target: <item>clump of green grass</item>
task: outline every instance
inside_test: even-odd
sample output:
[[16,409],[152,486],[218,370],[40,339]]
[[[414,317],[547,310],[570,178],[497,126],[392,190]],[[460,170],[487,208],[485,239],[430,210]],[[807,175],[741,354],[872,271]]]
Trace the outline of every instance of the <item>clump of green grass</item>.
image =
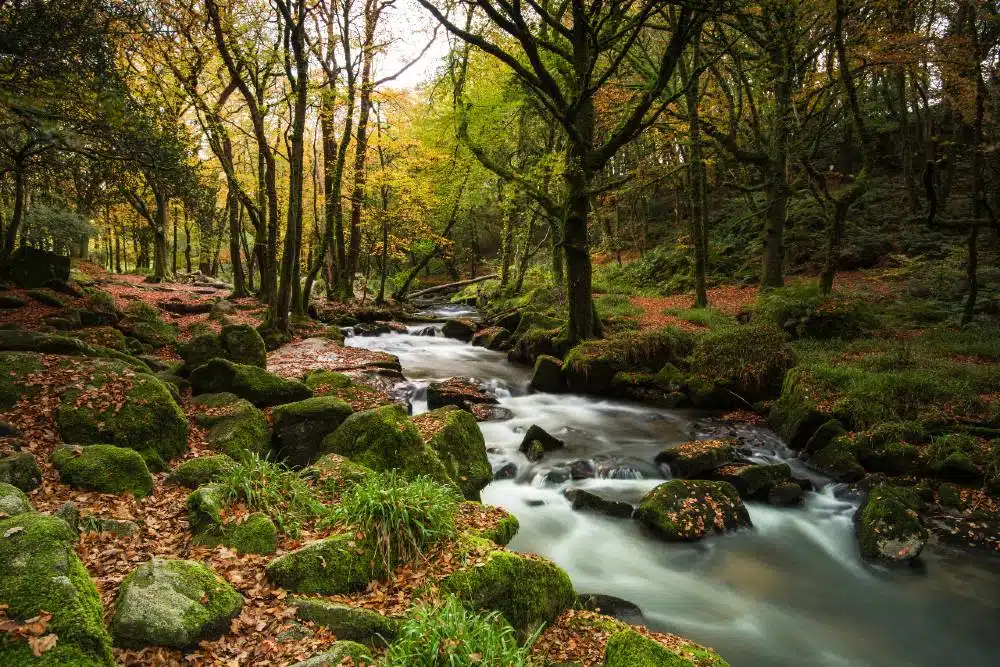
[[332,509],[325,523],[332,524],[337,523],[355,527],[373,541],[377,557],[388,572],[397,564],[422,557],[430,546],[440,540],[456,536],[456,517],[461,499],[456,489],[438,483],[427,477],[406,478],[393,470],[377,475],[371,475],[344,493],[338,506]]
[[761,292],[753,308],[753,319],[758,322],[768,322],[783,329],[796,338],[853,338],[879,328],[880,324],[873,310],[859,295],[843,293],[822,294],[816,284],[790,286]]
[[698,376],[711,383],[731,389],[747,400],[755,400],[778,394],[785,372],[794,365],[794,356],[787,344],[787,335],[780,329],[770,324],[751,324],[727,327],[713,330],[699,337],[690,361],[691,368]]
[[158,323],[162,321],[159,309],[140,300],[136,300],[129,303],[125,310],[126,315],[130,318],[138,321],[152,323]]
[[485,665],[519,667],[528,666],[530,649],[537,637],[537,632],[523,647],[519,645],[513,629],[498,612],[480,614],[467,610],[457,598],[450,596],[438,606],[422,605],[415,607],[402,627],[398,640],[390,646],[386,658],[386,667],[479,667]]
[[632,304],[631,299],[627,296],[616,294],[605,294],[598,296],[595,300],[595,304],[598,314],[602,319],[606,319],[610,317],[638,317],[643,313],[642,309]]
[[251,452],[246,458],[222,473],[217,483],[221,490],[223,499],[227,504],[241,502],[252,510],[265,513],[273,519],[279,530],[293,536],[298,535],[304,523],[322,516],[329,511],[315,496],[313,490],[300,473],[279,462],[272,461]]
[[713,329],[737,325],[736,319],[712,308],[668,308],[664,310],[664,314],[676,317],[685,321]]

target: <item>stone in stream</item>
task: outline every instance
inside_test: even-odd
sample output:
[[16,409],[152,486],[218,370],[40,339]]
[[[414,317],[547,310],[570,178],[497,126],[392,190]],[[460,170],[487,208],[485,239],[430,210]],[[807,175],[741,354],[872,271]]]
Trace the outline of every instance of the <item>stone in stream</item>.
[[700,476],[734,460],[735,453],[733,440],[697,440],[680,444],[673,448],[662,451],[655,459],[656,464],[668,464],[673,476],[681,478],[690,478]]
[[532,378],[530,386],[537,391],[552,393],[559,393],[565,389],[564,379],[562,373],[562,361],[555,357],[547,355],[539,355],[536,359]]
[[494,405],[498,402],[495,396],[488,393],[476,380],[469,378],[455,377],[443,381],[431,382],[427,388],[427,396],[428,408],[432,410],[449,405],[453,405],[472,413],[476,405]]
[[632,505],[625,502],[609,500],[586,490],[577,488],[570,488],[565,491],[564,496],[571,502],[573,510],[585,512],[595,512],[618,518],[630,518],[634,510]]
[[801,486],[794,482],[790,481],[777,484],[768,491],[767,498],[767,502],[772,505],[779,506],[791,506],[800,504],[802,502],[803,490]]
[[645,626],[647,621],[638,605],[618,597],[602,594],[581,593],[577,597],[577,603],[580,608],[600,613],[630,624]]
[[446,406],[415,417],[411,420],[417,427],[423,440],[435,451],[447,470],[449,475],[458,485],[467,500],[479,500],[481,491],[493,478],[491,466],[487,457],[485,441],[474,417],[469,413],[454,406]]
[[564,441],[556,438],[537,425],[531,425],[527,431],[518,449],[527,456],[529,460],[536,461],[540,460],[545,453],[562,449],[565,445]]
[[654,534],[668,541],[697,541],[713,533],[720,533],[752,526],[749,514],[734,486],[726,482],[677,479],[660,484],[644,497],[635,512],[635,518],[652,530]]
[[472,345],[478,347],[483,347],[490,350],[497,351],[504,348],[511,335],[510,331],[501,327],[488,327],[488,328],[477,331],[471,339]]
[[859,508],[856,518],[856,529],[861,553],[866,559],[889,565],[901,565],[910,563],[918,558],[928,539],[928,532],[917,514],[924,504],[912,488],[884,485],[878,485],[871,490],[865,503]]
[[778,485],[789,483],[791,479],[791,470],[789,465],[785,463],[771,464],[734,464],[723,465],[715,470],[708,476],[711,480],[728,482],[734,486],[743,498],[767,498],[770,491]]
[[442,334],[446,337],[460,340],[466,342],[471,341],[478,328],[476,324],[473,320],[461,318],[447,320],[442,329]]
[[515,479],[518,471],[516,464],[512,462],[507,462],[495,470],[493,476],[495,480],[504,480]]

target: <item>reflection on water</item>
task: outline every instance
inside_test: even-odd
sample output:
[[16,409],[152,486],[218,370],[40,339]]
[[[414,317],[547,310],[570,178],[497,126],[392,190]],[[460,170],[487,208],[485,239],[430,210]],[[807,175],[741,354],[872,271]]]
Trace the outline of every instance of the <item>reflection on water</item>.
[[[420,391],[430,380],[467,375],[496,384],[502,405],[514,414],[508,421],[481,423],[495,468],[512,461],[519,469],[516,480],[495,481],[483,491],[483,502],[503,506],[518,517],[521,527],[510,548],[538,553],[554,560],[570,574],[578,591],[616,595],[638,604],[653,628],[675,632],[715,648],[736,667],[869,666],[992,667],[1000,663],[1000,562],[928,548],[924,555],[925,571],[885,571],[868,566],[859,558],[852,524],[856,504],[836,498],[832,484],[808,495],[802,508],[781,509],[753,503],[748,506],[755,528],[690,545],[666,543],[648,537],[636,522],[574,512],[561,492],[574,485],[607,497],[635,502],[663,479],[652,459],[662,448],[689,438],[694,415],[580,396],[526,393],[529,371],[506,363],[504,355],[440,337],[393,334],[375,338],[351,337],[349,344],[397,354],[417,393],[415,412],[427,409]],[[566,448],[532,465],[517,450],[525,430],[534,423],[566,441]],[[573,481],[563,472],[577,459],[597,460],[609,476]],[[788,456],[787,450],[763,432],[757,454],[763,461]],[[621,469],[635,470],[637,479],[609,479]]]

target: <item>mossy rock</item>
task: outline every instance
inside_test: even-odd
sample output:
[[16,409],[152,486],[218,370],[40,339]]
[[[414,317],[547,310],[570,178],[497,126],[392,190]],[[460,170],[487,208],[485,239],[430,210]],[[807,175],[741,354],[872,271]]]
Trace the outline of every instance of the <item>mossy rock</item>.
[[67,304],[66,300],[50,290],[44,289],[33,289],[26,292],[26,295],[33,300],[41,304],[52,307],[60,308],[64,308]]
[[[64,440],[69,443],[88,444],[105,443],[134,449],[141,452],[151,450],[165,461],[183,452],[187,446],[187,419],[164,383],[158,378],[147,373],[138,373],[117,362],[89,360],[80,363],[79,370],[86,378],[78,385],[64,392],[56,416],[56,423]],[[113,402],[102,397],[123,395],[123,399]]]
[[562,373],[563,362],[557,358],[549,355],[539,355],[536,359],[532,379],[530,385],[532,389],[542,392],[555,393],[559,393],[565,389],[565,385]]
[[881,485],[872,489],[864,505],[859,508],[856,524],[859,544],[862,556],[873,561],[891,565],[907,564],[918,558],[928,539],[928,533],[920,519],[918,511],[923,504],[911,488]]
[[604,667],[729,667],[729,663],[713,651],[689,642],[683,642],[671,650],[652,639],[629,628],[619,630],[610,636],[605,645]]
[[493,480],[491,465],[487,457],[485,440],[475,418],[469,413],[454,406],[446,406],[417,416],[413,419],[425,441],[436,453],[452,479],[457,485],[466,499],[477,501],[480,497],[480,491]]
[[260,333],[252,326],[245,324],[233,324],[222,327],[220,334],[221,345],[225,352],[225,357],[235,363],[266,368],[267,364],[267,352],[264,341]]
[[271,445],[271,432],[266,415],[251,403],[230,393],[200,395],[192,400],[193,404],[211,408],[211,413],[197,414],[194,418],[197,424],[207,429],[206,440],[212,449],[237,461],[244,460],[250,455],[267,456]]
[[808,369],[800,368],[793,368],[786,374],[780,395],[773,405],[768,416],[769,423],[778,435],[793,449],[803,449],[819,428],[831,420],[831,414],[825,409],[820,407],[820,401],[823,397],[822,392],[811,380]]
[[451,574],[442,581],[442,589],[453,594],[474,610],[498,611],[510,623],[523,640],[543,624],[551,623],[564,611],[572,607],[576,596],[569,576],[552,562],[536,557],[530,558],[506,551],[492,551],[482,561]]
[[646,372],[655,373],[666,364],[680,361],[690,353],[693,345],[691,335],[671,327],[646,331],[621,333],[605,339],[586,341],[576,346],[566,355],[563,365],[563,374],[568,388],[572,391],[595,394],[607,394],[613,391],[615,375],[620,372]]
[[227,360],[215,358],[191,371],[190,380],[195,393],[211,393],[230,392],[259,406],[271,406],[298,401],[311,397],[312,393],[305,385],[300,382],[285,379],[270,373],[256,366],[235,363]]
[[219,335],[210,331],[192,337],[189,341],[178,346],[178,351],[188,369],[193,369],[215,358],[226,358],[226,353],[222,345]]
[[40,386],[26,383],[32,375],[42,372],[44,368],[42,364],[42,355],[29,352],[0,352],[0,409],[8,410],[14,407],[21,398],[29,400],[37,396],[40,391]]
[[487,349],[496,351],[504,348],[505,344],[511,336],[511,332],[502,327],[489,327],[476,332],[471,339],[472,346],[483,347]]
[[354,665],[358,666],[374,664],[374,659],[370,649],[356,642],[344,640],[332,643],[325,652],[300,662],[295,663],[290,667],[335,667],[339,665]]
[[306,376],[305,383],[308,388],[318,395],[325,394],[333,390],[344,389],[352,385],[352,379],[348,376],[344,374],[331,371],[315,371]]
[[971,483],[980,481],[984,475],[981,469],[984,459],[981,444],[979,440],[973,436],[961,433],[952,433],[935,438],[926,450],[927,466],[932,473],[943,480],[964,483]]
[[813,434],[807,441],[804,447],[804,451],[809,454],[817,452],[823,449],[833,440],[838,437],[845,435],[847,431],[839,421],[834,418],[823,423]]
[[115,350],[121,352],[127,352],[126,341],[124,336],[119,330],[109,326],[97,326],[74,331],[71,336],[93,347],[102,347]]
[[665,450],[656,456],[655,463],[663,465],[668,465],[674,477],[688,478],[701,476],[734,460],[735,452],[734,442],[730,440],[697,440],[679,444],[675,447]]
[[457,318],[446,321],[442,329],[442,334],[446,337],[468,342],[472,340],[478,328],[476,322],[468,319]]
[[110,445],[96,444],[85,446],[66,446],[55,449],[52,455],[53,464],[60,471],[60,480],[74,488],[82,489],[114,494],[131,493],[138,498],[149,495],[153,489],[153,479],[143,458],[136,450]]
[[198,641],[215,637],[228,630],[230,620],[239,614],[243,606],[243,598],[231,585],[203,564],[187,560],[170,560],[155,558],[136,568],[121,584],[111,625],[111,630],[116,645],[125,648],[143,648],[147,646],[163,646],[173,648],[183,648],[195,645]]
[[[689,362],[695,379],[699,380],[710,390],[702,396],[713,398],[709,401],[694,400],[697,407],[727,407],[745,401],[752,402],[774,397],[780,393],[785,374],[795,363],[794,355],[787,343],[787,336],[782,330],[770,325],[749,324],[713,329],[698,338]],[[715,402],[719,396],[724,400]],[[740,400],[731,395],[736,394]]]
[[509,544],[516,535],[520,527],[517,517],[499,508],[493,508],[502,512],[503,516],[492,527],[471,531],[470,532],[477,537],[489,540],[494,543],[500,546],[505,546]]
[[37,461],[33,455],[27,452],[19,452],[6,457],[0,458],[0,482],[10,484],[24,491],[32,491],[40,485],[42,480],[42,471]]
[[38,288],[53,280],[66,282],[70,279],[71,265],[71,258],[49,251],[26,246],[16,248],[7,264],[6,273],[17,284],[26,288]]
[[147,373],[151,370],[144,362],[118,350],[91,345],[77,338],[66,335],[27,331],[11,330],[0,330],[0,350],[12,352],[35,352],[47,355],[62,355],[105,359],[116,362],[134,371]]
[[317,396],[297,402],[285,404],[277,407],[272,412],[274,427],[273,441],[278,453],[290,466],[301,467],[310,464],[318,457],[323,439],[335,431],[353,411],[349,405],[341,399],[331,396]]
[[9,294],[0,294],[0,309],[7,310],[17,309],[24,307],[26,303],[24,299],[15,295]]
[[254,513],[242,521],[223,522],[222,515],[224,500],[221,488],[214,484],[208,484],[198,488],[189,495],[187,504],[189,526],[194,537],[193,542],[205,546],[223,545],[245,554],[249,553],[266,555],[274,553],[277,547],[277,529],[272,520],[262,513]]
[[14,516],[33,511],[33,509],[25,493],[20,489],[10,484],[6,483],[0,482],[0,515]]
[[965,504],[962,498],[960,487],[952,483],[942,483],[938,488],[939,502],[942,506],[962,511]]
[[829,444],[809,457],[808,462],[810,466],[839,482],[854,482],[859,480],[865,475],[865,469],[859,462],[857,454],[858,448],[851,435],[847,434],[833,439]]
[[364,541],[357,541],[353,535],[336,535],[332,537],[312,542],[294,551],[281,555],[270,562],[267,567],[267,577],[273,583],[293,593],[334,595],[359,591],[366,587],[370,581],[377,579],[385,574],[379,566],[372,547]]
[[144,320],[139,320],[131,318],[126,318],[119,323],[119,329],[128,337],[153,350],[174,344],[178,338],[176,328],[157,317],[156,319]]
[[376,474],[373,470],[353,462],[345,457],[335,454],[326,454],[302,471],[303,477],[312,480],[316,488],[328,495],[338,496],[348,489],[365,480],[368,476]]
[[139,530],[139,526],[136,522],[129,520],[125,520],[95,515],[90,515],[83,518],[78,521],[78,528],[80,532],[110,533],[120,537],[130,536],[134,534]]
[[789,482],[791,478],[791,467],[785,463],[777,464],[738,464],[726,465],[714,470],[710,477],[712,480],[726,482],[732,484],[743,498],[766,499],[773,488]]
[[399,622],[372,610],[354,607],[322,599],[297,597],[289,600],[288,604],[296,609],[296,615],[300,620],[313,622],[329,630],[339,639],[353,641],[376,646],[385,646],[394,641],[399,631]]
[[0,521],[0,534],[5,536],[0,542],[0,604],[6,605],[6,616],[21,621],[36,617],[44,611],[53,614],[46,631],[58,635],[57,645],[39,658],[34,658],[26,641],[0,634],[0,665],[36,665],[45,667],[72,666],[112,666],[116,664],[111,649],[111,641],[103,622],[103,609],[97,589],[73,548],[77,536],[62,519],[42,514],[28,513]]
[[203,456],[185,461],[176,467],[166,479],[166,482],[193,489],[216,481],[236,466],[235,460],[224,454]]
[[425,475],[440,483],[455,486],[444,464],[433,449],[422,440],[416,427],[409,419],[405,409],[397,405],[351,414],[335,432],[325,437],[320,447],[321,452],[339,454],[378,473],[396,469],[409,478]]
[[702,539],[711,533],[720,533],[751,526],[749,514],[735,487],[727,482],[692,480],[671,480],[656,487],[643,498],[633,516],[658,536],[669,541],[694,541]]

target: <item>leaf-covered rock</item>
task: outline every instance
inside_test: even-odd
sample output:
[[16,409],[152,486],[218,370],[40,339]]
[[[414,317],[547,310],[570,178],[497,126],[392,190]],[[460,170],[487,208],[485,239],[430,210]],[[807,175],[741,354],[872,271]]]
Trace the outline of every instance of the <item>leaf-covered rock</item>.
[[655,457],[655,463],[668,465],[674,477],[686,478],[697,477],[709,472],[720,466],[733,461],[735,453],[733,441],[728,440],[697,440],[679,444],[675,447],[663,451]]
[[467,500],[478,500],[482,489],[493,480],[492,468],[487,457],[485,440],[475,418],[469,413],[454,406],[448,406],[419,415],[413,419],[424,441],[436,452],[451,478],[457,485]]
[[865,503],[859,510],[856,525],[860,550],[865,558],[886,564],[906,564],[918,558],[928,539],[928,533],[918,514],[921,503],[915,492],[909,488],[881,485],[871,490]]
[[194,419],[197,424],[207,429],[206,440],[212,449],[237,461],[242,460],[249,455],[265,456],[269,452],[271,444],[271,431],[265,413],[248,401],[230,393],[206,394],[192,398],[193,405],[207,408],[206,412],[198,413]]
[[635,512],[635,518],[663,539],[671,541],[697,541],[712,533],[720,533],[752,525],[749,514],[736,489],[730,483],[696,480],[671,480],[656,487],[644,497]]
[[604,667],[730,667],[727,662],[711,650],[689,643],[672,651],[654,640],[629,628],[614,633],[608,640],[605,646]]
[[317,593],[325,595],[334,595],[361,590],[371,581],[383,575],[374,556],[374,550],[366,543],[345,535],[336,535],[329,538],[314,541],[296,550],[275,558],[267,566],[268,579],[273,583],[294,593]]

